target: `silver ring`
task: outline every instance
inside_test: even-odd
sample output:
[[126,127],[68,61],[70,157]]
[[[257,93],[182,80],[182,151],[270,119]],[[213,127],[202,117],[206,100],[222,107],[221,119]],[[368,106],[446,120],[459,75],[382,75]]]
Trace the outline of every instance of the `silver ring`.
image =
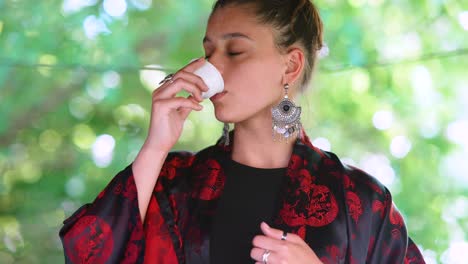
[[271,253],[269,250],[265,250],[265,251],[262,256],[262,260],[264,264],[267,264],[268,262],[268,258]]
[[286,239],[288,233],[285,231],[284,230],[281,238],[281,240],[285,241],[283,240],[287,240]]
[[159,82],[159,85],[166,83],[166,82],[173,83],[174,79],[173,81],[174,74],[172,73],[168,75],[167,75],[163,80]]

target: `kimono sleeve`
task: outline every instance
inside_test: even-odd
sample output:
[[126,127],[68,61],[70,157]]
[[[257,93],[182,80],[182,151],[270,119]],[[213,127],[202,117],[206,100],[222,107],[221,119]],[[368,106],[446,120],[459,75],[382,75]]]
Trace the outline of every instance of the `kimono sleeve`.
[[412,240],[408,236],[404,219],[392,201],[390,192],[384,187],[382,191],[383,191],[385,198],[382,202],[378,200],[374,200],[372,207],[373,214],[375,219],[380,222],[376,231],[375,236],[371,239],[368,257],[366,263],[403,263],[420,264],[425,262],[419,250]]
[[142,222],[140,216],[138,205],[137,192],[132,171],[130,165],[122,171],[117,174],[91,204],[86,204],[81,207],[71,216],[64,221],[59,233],[63,245],[66,263],[143,263],[145,242]]

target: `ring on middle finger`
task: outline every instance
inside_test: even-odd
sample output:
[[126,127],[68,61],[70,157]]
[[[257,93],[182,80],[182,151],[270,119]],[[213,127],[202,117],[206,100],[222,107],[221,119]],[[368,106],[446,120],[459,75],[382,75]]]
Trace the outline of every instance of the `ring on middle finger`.
[[262,256],[262,262],[265,264],[269,263],[268,262],[268,258],[271,253],[269,250],[265,250],[265,251]]

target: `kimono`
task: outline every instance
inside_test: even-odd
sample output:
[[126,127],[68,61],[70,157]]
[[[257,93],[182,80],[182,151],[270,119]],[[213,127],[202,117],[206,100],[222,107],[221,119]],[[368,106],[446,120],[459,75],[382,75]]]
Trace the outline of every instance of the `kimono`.
[[[131,165],[118,173],[92,203],[84,205],[66,220],[59,233],[63,244],[66,263],[141,263],[194,264],[209,263],[210,230],[219,199],[222,194],[225,180],[224,161],[230,157],[233,141],[227,146],[221,138],[217,143],[196,153],[181,151],[170,152],[165,161],[152,195],[144,222],[141,221],[138,205],[137,191],[133,176]],[[404,220],[392,201],[391,195],[387,188],[373,177],[358,169],[341,163],[335,154],[321,150],[312,145],[305,132],[301,130],[301,135],[295,142],[280,193],[280,201],[273,219],[272,227],[299,235],[313,250],[323,263],[425,263],[419,249],[408,236]]]

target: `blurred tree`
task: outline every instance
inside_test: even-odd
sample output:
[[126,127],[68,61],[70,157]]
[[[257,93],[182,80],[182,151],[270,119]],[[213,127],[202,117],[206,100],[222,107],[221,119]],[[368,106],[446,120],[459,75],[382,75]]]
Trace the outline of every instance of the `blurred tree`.
[[[203,56],[202,40],[212,1],[204,0],[171,1],[167,0],[80,0],[46,1],[0,0],[0,165],[0,263],[60,263],[64,260],[58,234],[62,221],[82,204],[91,201],[115,173],[132,161],[144,140],[148,124],[151,92],[166,73],[177,69],[193,58]],[[304,108],[304,126],[318,147],[334,151],[345,161],[368,171],[389,187],[407,222],[410,234],[423,250],[426,258],[443,263],[461,263],[466,260],[468,221],[468,139],[468,91],[466,70],[468,66],[468,4],[461,1],[395,1],[373,0],[322,1],[317,1],[325,24],[325,40],[328,45],[312,86],[299,101]],[[215,142],[221,133],[221,124],[214,118],[211,104],[207,101],[203,112],[190,115],[177,148],[196,151]]]

